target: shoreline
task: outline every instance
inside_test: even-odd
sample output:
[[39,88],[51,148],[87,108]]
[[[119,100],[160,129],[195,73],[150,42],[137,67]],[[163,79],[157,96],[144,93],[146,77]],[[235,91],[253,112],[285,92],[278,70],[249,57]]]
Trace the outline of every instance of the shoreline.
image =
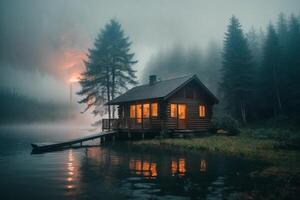
[[258,139],[252,138],[248,136],[243,135],[233,136],[221,136],[213,135],[199,138],[191,138],[187,139],[183,138],[151,139],[151,140],[134,141],[132,144],[140,146],[156,146],[174,148],[181,148],[185,150],[190,150],[214,152],[222,153],[229,156],[234,156],[241,157],[245,159],[262,161],[267,163],[269,167],[266,168],[258,174],[265,176],[272,176],[287,177],[294,176],[298,178],[300,177],[300,151],[293,150],[277,149],[273,147],[279,142],[273,139]]

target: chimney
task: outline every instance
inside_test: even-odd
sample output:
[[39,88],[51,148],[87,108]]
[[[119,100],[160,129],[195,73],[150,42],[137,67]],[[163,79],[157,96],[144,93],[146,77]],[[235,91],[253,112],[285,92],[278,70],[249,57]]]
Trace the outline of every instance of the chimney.
[[153,85],[157,80],[157,76],[155,75],[150,75],[149,78],[149,85]]

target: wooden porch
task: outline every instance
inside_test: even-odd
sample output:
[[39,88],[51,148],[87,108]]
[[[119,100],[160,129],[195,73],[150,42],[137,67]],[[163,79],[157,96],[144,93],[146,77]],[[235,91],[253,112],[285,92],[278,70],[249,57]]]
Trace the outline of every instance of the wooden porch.
[[129,118],[122,119],[118,119],[114,118],[116,119],[102,119],[102,130],[125,130],[160,130],[160,126],[157,126],[157,122],[153,124],[151,118],[146,118],[148,119],[143,118],[139,119],[127,119]]

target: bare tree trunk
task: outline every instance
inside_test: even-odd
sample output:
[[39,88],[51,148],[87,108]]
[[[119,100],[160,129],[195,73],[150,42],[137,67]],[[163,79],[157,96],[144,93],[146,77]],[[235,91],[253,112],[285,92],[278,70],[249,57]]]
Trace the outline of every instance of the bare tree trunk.
[[279,109],[279,113],[282,113],[282,106],[281,99],[279,91],[279,89],[277,89],[276,96]]
[[246,124],[247,123],[246,114],[246,110],[244,102],[241,102],[240,106],[242,119],[243,123]]
[[[274,104],[274,117],[276,118],[278,114],[281,114],[282,112],[282,106],[280,94],[278,84],[278,79],[276,71],[276,66],[274,66],[273,71],[273,84],[274,90],[273,88],[274,93],[275,94],[273,94],[275,98],[274,101],[275,101]],[[278,111],[277,113],[277,109],[278,107]]]
[[[111,93],[112,101],[115,97],[115,66],[114,59],[113,59],[112,74],[112,89]],[[115,106],[113,106],[112,115],[114,119],[115,117]]]

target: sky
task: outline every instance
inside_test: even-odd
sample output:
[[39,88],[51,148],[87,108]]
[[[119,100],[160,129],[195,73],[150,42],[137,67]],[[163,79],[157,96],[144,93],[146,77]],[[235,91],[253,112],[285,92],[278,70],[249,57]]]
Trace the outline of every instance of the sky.
[[[198,47],[204,49],[212,41],[222,44],[224,33],[230,17],[234,15],[239,18],[244,30],[249,30],[252,25],[256,28],[265,27],[271,20],[275,21],[280,12],[290,15],[291,13],[300,14],[300,0],[191,0],[187,1],[181,0],[109,0],[105,1],[95,0],[30,0],[23,1],[13,0],[0,0],[0,87],[45,100],[62,102],[68,99],[69,80],[77,77],[80,71],[84,69],[82,60],[85,59],[88,48],[92,48],[94,39],[99,32],[110,19],[116,19],[121,23],[126,35],[130,37],[132,44],[132,51],[136,54],[135,58],[139,61],[135,67],[140,77],[151,56],[158,52],[175,44],[179,44],[189,47]],[[73,86],[78,89],[78,84]]]

